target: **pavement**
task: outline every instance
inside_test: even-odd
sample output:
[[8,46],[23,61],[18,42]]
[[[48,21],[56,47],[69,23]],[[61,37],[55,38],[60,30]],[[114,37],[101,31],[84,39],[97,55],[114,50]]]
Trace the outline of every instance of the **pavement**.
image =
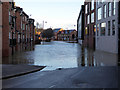
[[[44,67],[45,69],[45,66],[41,66],[27,65],[16,65],[8,64],[10,65],[4,64],[2,66],[2,78],[0,78],[1,79],[7,79],[20,76],[23,75],[35,72],[42,70]],[[0,64],[0,66],[1,66],[1,65]]]
[[21,76],[13,78],[5,79],[2,82],[3,88],[118,88],[120,79],[120,71],[119,73],[120,68],[116,66],[109,66],[105,67],[80,67],[76,68],[60,69],[55,70],[51,71],[41,71],[29,74],[28,74]]

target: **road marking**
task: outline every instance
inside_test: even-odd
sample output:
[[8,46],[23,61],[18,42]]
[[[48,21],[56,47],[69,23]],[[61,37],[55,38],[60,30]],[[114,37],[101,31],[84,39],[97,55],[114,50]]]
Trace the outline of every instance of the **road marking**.
[[69,78],[74,78],[75,77],[85,70],[85,68],[83,69],[76,74],[75,74]]
[[53,85],[48,88],[52,88],[56,86],[54,85]]

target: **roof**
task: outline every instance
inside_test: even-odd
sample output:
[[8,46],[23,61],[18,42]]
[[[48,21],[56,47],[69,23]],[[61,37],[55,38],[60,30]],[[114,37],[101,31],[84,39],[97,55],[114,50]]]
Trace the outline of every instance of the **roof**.
[[57,32],[61,29],[63,28],[57,28],[53,30],[53,32]]

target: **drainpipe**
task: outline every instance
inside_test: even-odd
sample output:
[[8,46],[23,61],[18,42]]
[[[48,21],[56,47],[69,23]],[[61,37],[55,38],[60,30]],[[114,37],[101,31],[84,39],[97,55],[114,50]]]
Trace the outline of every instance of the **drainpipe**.
[[13,43],[13,29],[12,32],[12,56],[14,54]]
[[120,67],[120,11],[119,13],[120,7],[120,0],[118,3],[118,64]]

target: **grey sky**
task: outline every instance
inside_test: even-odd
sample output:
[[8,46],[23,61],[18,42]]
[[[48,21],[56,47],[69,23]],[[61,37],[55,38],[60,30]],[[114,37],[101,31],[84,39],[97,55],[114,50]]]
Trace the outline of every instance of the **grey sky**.
[[75,29],[77,28],[73,26],[77,24],[77,19],[79,14],[81,5],[85,2],[82,0],[23,0],[25,1],[17,0],[13,0],[16,2],[16,6],[19,6],[24,9],[25,12],[29,15],[31,14],[32,15],[31,18],[34,18],[37,23],[38,21],[41,25],[42,27],[42,22],[45,21],[47,21],[46,25],[45,23],[45,28],[49,28],[50,26],[54,28],[65,28],[63,29],[70,28],[68,29],[75,28]]

